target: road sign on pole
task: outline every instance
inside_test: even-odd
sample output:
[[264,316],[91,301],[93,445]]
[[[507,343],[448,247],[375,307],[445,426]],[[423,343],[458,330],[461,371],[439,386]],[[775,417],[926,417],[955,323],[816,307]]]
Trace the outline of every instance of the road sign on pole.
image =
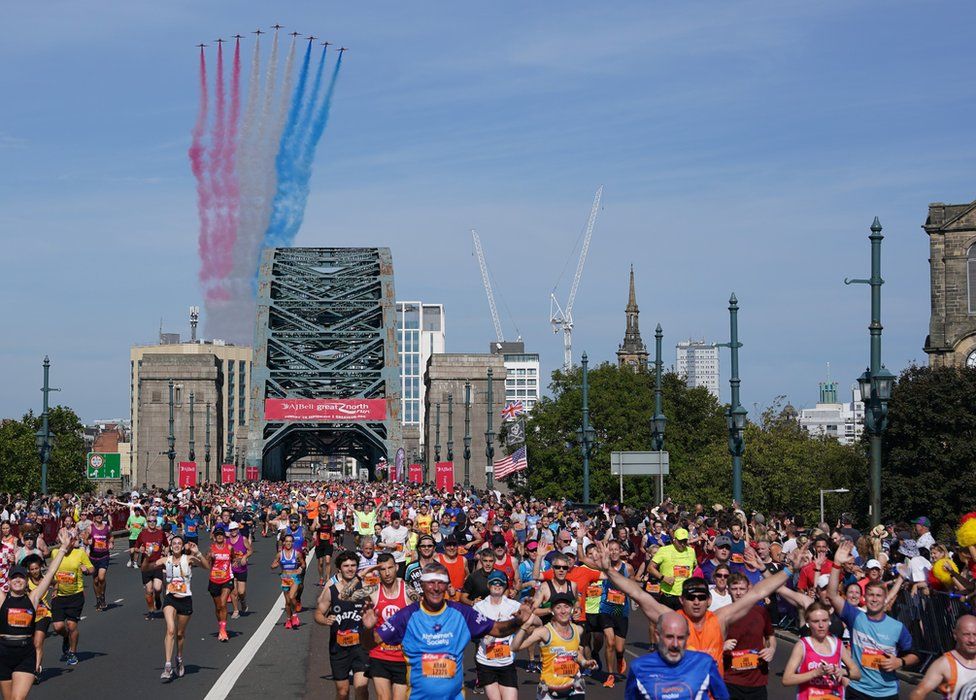
[[86,467],[86,475],[88,479],[117,479],[121,478],[121,461],[119,453],[96,453],[92,452],[87,454]]
[[619,476],[620,490],[620,503],[624,501],[623,476],[661,476],[669,474],[669,453],[665,451],[616,451],[611,453],[611,475]]

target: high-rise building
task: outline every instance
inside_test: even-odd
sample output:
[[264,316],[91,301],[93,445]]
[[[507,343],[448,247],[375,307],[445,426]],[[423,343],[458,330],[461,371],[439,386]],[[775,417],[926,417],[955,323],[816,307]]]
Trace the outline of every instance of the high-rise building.
[[397,326],[401,379],[401,419],[404,426],[419,426],[423,424],[425,407],[425,390],[424,373],[431,355],[435,353],[444,353],[446,348],[444,308],[442,304],[428,304],[417,301],[397,301]]
[[637,371],[643,371],[647,369],[648,355],[646,347],[641,337],[639,327],[639,310],[636,300],[633,265],[630,270],[629,295],[628,303],[625,310],[627,322],[624,339],[618,348],[617,354],[619,367],[627,366]]
[[189,396],[194,395],[194,426],[195,460],[202,476],[205,468],[205,446],[208,405],[211,425],[211,480],[218,479],[220,464],[228,459],[228,449],[232,449],[235,462],[243,464],[249,420],[252,348],[223,344],[221,340],[140,346],[133,346],[130,351],[130,371],[132,484],[153,484],[165,486],[168,482],[167,440],[169,432],[169,382],[173,381],[174,425],[176,461],[189,461]]
[[685,380],[687,386],[692,387],[702,386],[715,396],[719,398],[719,347],[714,344],[689,339],[688,341],[680,341],[676,347],[676,373]]
[[505,342],[496,342],[490,343],[490,355],[502,355],[506,371],[505,388],[505,402],[521,401],[527,411],[531,411],[539,399],[541,388],[541,376],[539,354],[525,352],[523,341]]
[[851,388],[851,402],[838,402],[837,382],[828,380],[820,383],[820,400],[813,409],[801,409],[798,420],[801,426],[814,436],[828,436],[836,439],[842,444],[852,444],[859,440],[864,428],[864,406],[861,400],[859,388],[855,385]]

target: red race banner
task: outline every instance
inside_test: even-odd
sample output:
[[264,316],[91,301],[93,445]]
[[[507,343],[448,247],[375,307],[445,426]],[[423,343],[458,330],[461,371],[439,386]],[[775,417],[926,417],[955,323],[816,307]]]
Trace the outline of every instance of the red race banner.
[[251,481],[259,481],[259,467],[253,466],[246,466],[245,469],[245,476],[246,480]]
[[197,467],[196,462],[179,462],[179,488],[186,488],[195,486],[197,481]]
[[381,421],[387,418],[386,399],[265,399],[265,420],[270,421],[334,422],[357,421]]
[[236,479],[236,465],[232,464],[223,464],[221,467],[221,484],[233,483]]
[[409,464],[409,481],[412,483],[416,483],[418,484],[422,482],[422,478],[423,470],[421,464]]
[[454,486],[454,463],[449,461],[436,463],[436,488],[440,490],[451,490]]

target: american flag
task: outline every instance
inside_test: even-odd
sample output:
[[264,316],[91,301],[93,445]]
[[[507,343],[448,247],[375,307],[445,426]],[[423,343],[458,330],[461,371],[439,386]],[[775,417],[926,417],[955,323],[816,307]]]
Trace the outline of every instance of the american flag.
[[502,417],[506,420],[512,420],[521,415],[524,415],[526,412],[522,401],[509,401],[501,411]]
[[494,465],[493,470],[494,479],[503,479],[519,471],[525,470],[527,466],[526,448],[524,445]]

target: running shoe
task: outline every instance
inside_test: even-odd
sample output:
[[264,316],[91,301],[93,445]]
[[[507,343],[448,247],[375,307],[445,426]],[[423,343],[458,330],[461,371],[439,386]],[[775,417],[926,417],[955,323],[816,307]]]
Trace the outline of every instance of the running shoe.
[[295,612],[297,613],[302,611],[302,606],[300,602],[297,602],[295,606]]
[[284,624],[284,628],[289,630],[292,629],[292,618],[288,618]]
[[292,616],[292,629],[297,629],[301,626],[301,622],[299,618],[297,614]]
[[240,611],[242,615],[247,614],[248,612],[248,607],[246,603],[242,599],[241,603],[241,607]]
[[166,664],[161,674],[160,679],[166,681],[172,680],[173,676],[173,671],[170,663],[166,663]]
[[239,619],[240,617],[240,612],[236,610],[232,612],[231,618],[234,619]]
[[615,676],[612,674],[608,674],[608,678],[604,681],[603,686],[607,688],[613,688],[615,685]]
[[177,657],[177,661],[175,671],[176,677],[181,678],[185,675],[185,669],[182,657]]
[[145,613],[144,618],[147,622],[153,620],[153,616],[154,617],[152,612],[149,612]]
[[133,566],[133,564],[131,560],[129,561],[127,561],[126,566],[128,568],[132,568]]
[[66,661],[69,666],[74,666],[78,664],[79,660],[75,653],[69,652]]
[[224,630],[220,630],[218,634],[218,641],[223,642],[228,642],[229,638],[228,633]]

